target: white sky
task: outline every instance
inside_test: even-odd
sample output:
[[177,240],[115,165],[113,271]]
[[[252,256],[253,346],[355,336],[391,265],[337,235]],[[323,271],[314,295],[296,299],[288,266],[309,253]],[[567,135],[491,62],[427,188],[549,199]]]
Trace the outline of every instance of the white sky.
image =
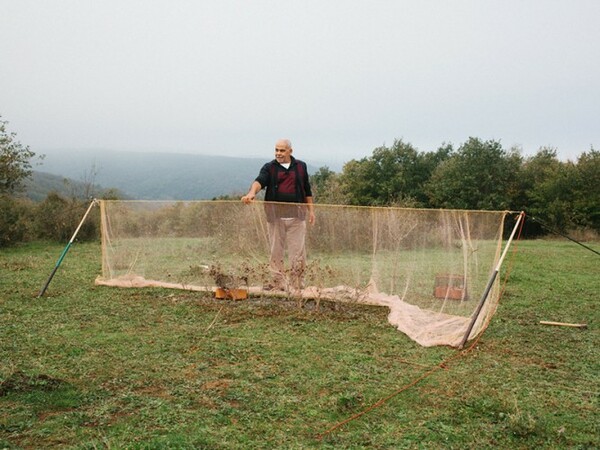
[[310,163],[348,160],[371,155],[374,148],[401,138],[423,151],[435,151],[444,141],[458,146],[470,136],[500,140],[506,149],[518,144],[528,156],[543,146],[555,146],[561,159],[571,159],[600,145],[600,1],[596,0],[438,0],[307,0],[303,1],[185,0],[0,0],[0,113],[21,142],[37,152],[58,147],[215,154],[272,158],[275,139],[288,136],[293,141],[296,156]]

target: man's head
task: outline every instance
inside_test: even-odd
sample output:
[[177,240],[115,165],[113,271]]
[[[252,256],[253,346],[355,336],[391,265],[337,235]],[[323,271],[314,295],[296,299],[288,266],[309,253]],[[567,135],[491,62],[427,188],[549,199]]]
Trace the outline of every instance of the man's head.
[[275,145],[275,157],[277,161],[281,164],[290,163],[291,161],[292,145],[290,139],[279,139]]

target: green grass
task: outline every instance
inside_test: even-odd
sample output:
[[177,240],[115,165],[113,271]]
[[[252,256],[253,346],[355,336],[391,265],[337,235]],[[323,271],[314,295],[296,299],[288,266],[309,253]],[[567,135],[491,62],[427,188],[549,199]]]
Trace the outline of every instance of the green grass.
[[[395,396],[377,408],[317,439],[327,430],[401,388],[458,352],[452,348],[421,348],[387,323],[385,308],[322,303],[318,312],[311,303],[300,309],[294,301],[257,298],[239,302],[214,300],[205,294],[157,289],[119,289],[95,286],[92,281],[100,272],[99,244],[73,245],[43,299],[35,298],[63,249],[61,245],[38,243],[0,251],[0,448],[428,448],[599,448],[600,342],[598,304],[600,257],[567,241],[518,242],[518,252],[504,263],[511,272],[501,304],[487,331],[472,351],[458,357],[416,385]],[[545,326],[538,323],[542,320],[589,324],[587,329]]]

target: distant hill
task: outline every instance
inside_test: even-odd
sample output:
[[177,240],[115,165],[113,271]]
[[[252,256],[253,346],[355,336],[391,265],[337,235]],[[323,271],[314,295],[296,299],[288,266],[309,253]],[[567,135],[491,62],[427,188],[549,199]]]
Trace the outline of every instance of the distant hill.
[[[227,157],[190,154],[152,153],[142,153],[122,151],[88,150],[83,151],[67,150],[43,150],[45,157],[38,169],[48,174],[52,174],[89,184],[92,182],[106,189],[115,188],[128,197],[136,199],[177,200],[210,199],[224,195],[236,195],[245,193],[261,167],[269,159]],[[309,166],[309,173],[314,173],[317,169]]]
[[[68,198],[73,197],[83,199],[92,196],[99,197],[108,190],[96,184],[92,184],[67,178],[63,176],[46,173],[45,172],[33,171],[31,176],[25,182],[24,191],[22,195],[34,201],[41,201],[45,199],[50,192],[55,192],[63,197]],[[119,191],[119,198],[127,198],[127,196]]]

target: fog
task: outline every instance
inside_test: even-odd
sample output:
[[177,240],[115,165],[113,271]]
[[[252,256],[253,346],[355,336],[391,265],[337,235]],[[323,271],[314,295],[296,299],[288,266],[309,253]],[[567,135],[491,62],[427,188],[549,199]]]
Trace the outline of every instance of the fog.
[[0,113],[21,142],[38,152],[53,148],[158,151],[272,158],[274,141],[282,136],[292,140],[296,156],[307,161],[338,163],[371,155],[374,148],[402,139],[423,151],[434,151],[446,141],[457,147],[471,136],[502,141],[504,148],[519,147],[524,154],[534,154],[541,146],[555,147],[561,159],[573,159],[599,142],[600,66],[600,1],[482,1],[268,1],[214,0],[192,1],[153,1],[3,0],[0,21]]

